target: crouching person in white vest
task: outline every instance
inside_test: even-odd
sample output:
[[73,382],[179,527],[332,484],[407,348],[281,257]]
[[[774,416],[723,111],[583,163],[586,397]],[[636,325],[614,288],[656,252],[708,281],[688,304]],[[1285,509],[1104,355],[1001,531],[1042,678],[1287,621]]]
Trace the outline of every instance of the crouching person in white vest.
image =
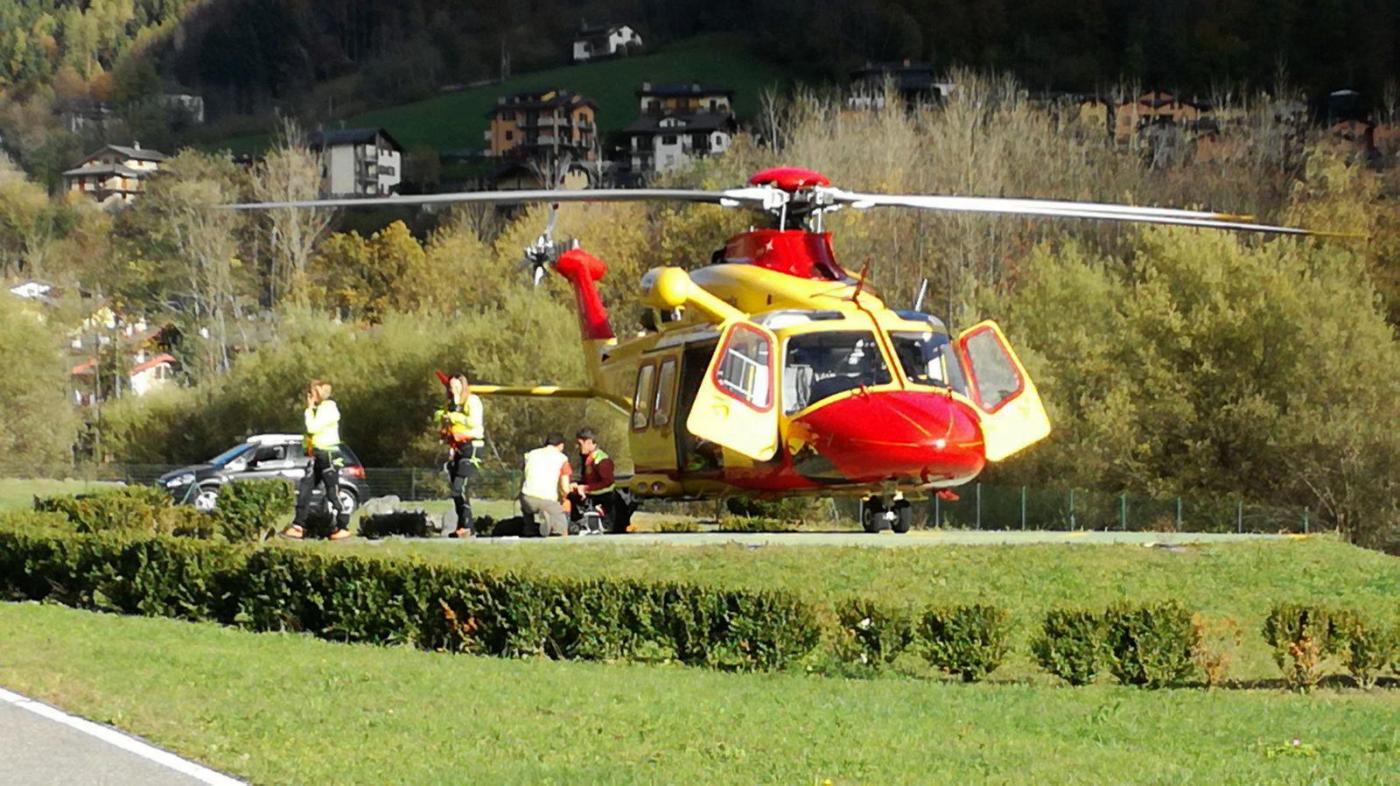
[[546,439],[544,445],[525,454],[524,478],[519,499],[523,515],[539,524],[539,536],[566,536],[568,532],[567,511],[565,507],[570,486],[571,468],[564,450],[565,440],[561,433],[552,433]]

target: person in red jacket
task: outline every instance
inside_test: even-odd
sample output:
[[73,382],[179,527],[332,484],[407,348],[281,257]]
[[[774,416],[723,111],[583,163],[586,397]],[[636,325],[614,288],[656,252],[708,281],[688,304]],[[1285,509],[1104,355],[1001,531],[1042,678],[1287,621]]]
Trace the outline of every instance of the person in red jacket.
[[576,441],[583,463],[582,482],[571,485],[571,496],[580,504],[575,508],[581,510],[584,506],[601,508],[610,532],[616,533],[625,532],[627,524],[622,502],[615,485],[615,463],[598,445],[596,432],[592,428],[584,427],[576,435]]

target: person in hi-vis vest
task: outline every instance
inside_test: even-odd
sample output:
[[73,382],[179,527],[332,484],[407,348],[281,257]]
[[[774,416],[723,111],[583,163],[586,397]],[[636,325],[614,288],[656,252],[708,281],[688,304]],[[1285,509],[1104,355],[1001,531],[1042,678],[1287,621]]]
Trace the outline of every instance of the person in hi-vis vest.
[[561,433],[552,433],[546,439],[544,445],[525,454],[524,469],[524,478],[519,499],[522,512],[527,519],[535,519],[539,525],[539,536],[568,535],[567,500],[571,477],[571,468],[564,450],[565,440]]
[[449,457],[443,468],[448,473],[457,522],[455,530],[449,537],[467,537],[475,535],[470,499],[469,481],[479,470],[481,463],[479,453],[484,443],[484,409],[480,398],[471,392],[467,376],[459,373],[448,380],[448,401],[434,413],[434,419],[438,425],[440,439],[449,447]]
[[304,445],[309,462],[299,486],[293,522],[281,535],[293,539],[302,538],[316,484],[322,484],[327,511],[335,517],[329,539],[340,540],[350,537],[348,511],[338,510],[339,492],[339,468],[343,463],[339,448],[340,442],[339,428],[341,416],[335,401],[331,399],[332,387],[330,383],[322,380],[313,380],[308,387],[306,395]]

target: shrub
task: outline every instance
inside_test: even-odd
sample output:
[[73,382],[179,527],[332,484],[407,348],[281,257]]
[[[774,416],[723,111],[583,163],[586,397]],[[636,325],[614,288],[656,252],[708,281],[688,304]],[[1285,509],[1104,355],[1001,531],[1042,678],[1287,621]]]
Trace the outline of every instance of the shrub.
[[1287,687],[1308,691],[1321,680],[1325,669],[1324,658],[1337,649],[1333,637],[1332,610],[1312,604],[1281,603],[1273,606],[1265,620],[1262,631],[1266,641],[1273,649],[1274,658],[1282,673]]
[[926,657],[931,664],[949,673],[960,675],[964,681],[980,680],[998,667],[1006,655],[1011,626],[1009,615],[1003,608],[987,605],[977,604],[928,609],[923,615],[918,633],[923,642]]
[[1047,613],[1043,620],[1041,634],[1032,641],[1032,651],[1040,667],[1073,685],[1082,685],[1092,683],[1102,663],[1105,643],[1104,620],[1102,614],[1081,610],[1057,609]]
[[722,532],[794,532],[799,530],[802,522],[785,519],[761,516],[724,516],[719,525],[718,530]]
[[295,490],[289,481],[278,479],[236,481],[226,484],[220,489],[216,511],[221,533],[230,541],[262,541],[275,534],[286,521],[295,504]]
[[34,511],[58,513],[67,519],[73,530],[82,533],[119,532],[174,535],[209,539],[216,533],[218,522],[212,517],[187,508],[176,508],[166,492],[151,486],[119,486],[81,495],[59,495],[34,499]]
[[1193,618],[1196,642],[1192,650],[1193,661],[1203,674],[1207,688],[1212,688],[1223,684],[1242,641],[1240,625],[1232,618],[1209,619],[1197,613]]
[[1367,689],[1374,687],[1379,673],[1393,663],[1400,645],[1395,639],[1395,631],[1366,619],[1355,611],[1334,611],[1331,617],[1330,640],[1360,688]]
[[878,668],[891,662],[908,647],[913,638],[913,622],[910,614],[900,609],[887,607],[865,598],[854,598],[838,602],[835,608],[842,635],[838,644],[839,655],[847,661]]
[[1108,609],[1105,618],[1106,641],[1109,669],[1120,683],[1156,688],[1178,683],[1190,676],[1196,668],[1191,656],[1197,642],[1192,616],[1177,600],[1142,604],[1116,604]]
[[358,529],[361,536],[373,539],[395,536],[418,538],[430,537],[435,534],[430,526],[427,514],[422,511],[397,511],[388,513],[377,514],[363,518],[359,523]]

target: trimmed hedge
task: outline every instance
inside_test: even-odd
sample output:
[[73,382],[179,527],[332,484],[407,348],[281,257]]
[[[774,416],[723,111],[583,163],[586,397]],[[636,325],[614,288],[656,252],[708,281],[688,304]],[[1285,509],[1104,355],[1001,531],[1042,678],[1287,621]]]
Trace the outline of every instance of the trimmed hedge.
[[1047,671],[1073,685],[1085,685],[1093,682],[1103,661],[1106,635],[1103,614],[1082,610],[1057,609],[1047,613],[1043,619],[1041,633],[1032,642],[1031,647],[1038,664]]
[[294,508],[296,492],[290,481],[279,479],[231,481],[220,488],[215,513],[220,523],[221,534],[230,541],[258,542],[273,536],[287,521]]
[[1138,604],[1119,603],[1110,607],[1105,616],[1106,649],[1110,671],[1120,683],[1156,688],[1179,684],[1196,672],[1196,666],[1192,655],[1198,635],[1190,612],[1175,599],[1161,602]]
[[843,635],[838,644],[842,660],[878,668],[892,662],[912,643],[914,634],[912,616],[906,612],[865,598],[851,598],[837,603],[835,611]]
[[983,679],[1001,664],[1008,650],[1011,630],[1010,617],[1006,610],[995,606],[977,604],[928,609],[922,616],[918,634],[924,646],[925,657],[932,665],[949,673],[958,675],[967,682]]
[[167,493],[151,486],[121,486],[96,492],[76,495],[58,495],[34,499],[34,511],[62,514],[70,523],[74,531],[81,533],[120,532],[169,535],[198,538],[212,538],[219,529],[219,522],[213,517],[188,507],[176,507]]
[[78,607],[235,624],[254,630],[294,630],[340,641],[400,644],[511,657],[541,655],[554,658],[666,660],[733,670],[779,669],[810,653],[821,637],[815,609],[785,592],[719,589],[680,583],[649,583],[609,579],[583,581],[493,573],[411,559],[322,553],[300,548],[256,548],[165,537],[135,537],[125,534],[69,535],[0,529],[0,595],[23,599],[48,599]]
[[1326,673],[1328,659],[1340,660],[1360,687],[1368,689],[1374,686],[1379,675],[1388,666],[1394,670],[1400,655],[1400,625],[1390,628],[1357,611],[1307,603],[1280,603],[1271,608],[1262,628],[1263,637],[1270,645],[1288,687],[1306,691],[1317,685]]

